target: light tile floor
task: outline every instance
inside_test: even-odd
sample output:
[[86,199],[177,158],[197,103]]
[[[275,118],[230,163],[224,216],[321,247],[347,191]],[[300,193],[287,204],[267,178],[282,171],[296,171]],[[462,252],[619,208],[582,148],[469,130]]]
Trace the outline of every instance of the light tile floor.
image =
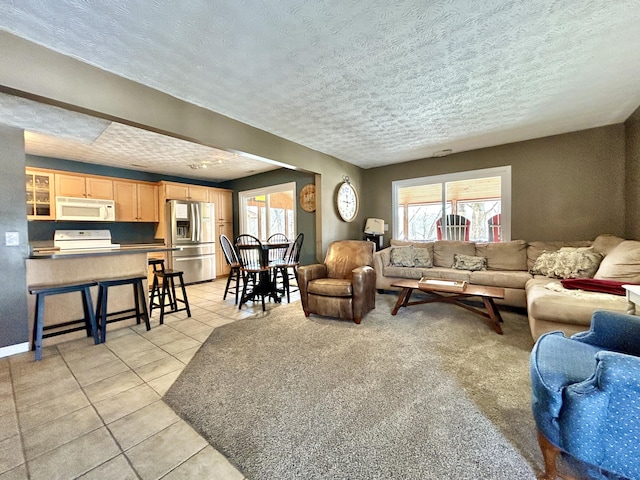
[[[186,287],[192,315],[187,319],[185,311],[166,316],[164,325],[159,325],[157,311],[152,318],[152,329],[147,332],[143,325],[109,330],[105,344],[95,345],[87,338],[45,347],[42,361],[35,363],[32,351],[0,360],[0,480],[38,479],[176,479],[195,478],[240,480],[246,478],[162,401],[162,397],[201,345],[216,327],[244,318],[264,315],[260,304],[248,303],[239,311],[230,296],[223,302],[225,279]],[[300,300],[298,292],[292,294],[291,302]],[[276,303],[268,303],[267,309],[278,308]]]

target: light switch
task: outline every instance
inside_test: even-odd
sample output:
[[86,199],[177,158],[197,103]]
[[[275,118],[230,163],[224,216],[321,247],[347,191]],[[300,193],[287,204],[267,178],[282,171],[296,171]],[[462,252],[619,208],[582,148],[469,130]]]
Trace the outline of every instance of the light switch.
[[389,225],[385,223],[384,226],[384,231],[387,232],[389,228]]
[[19,246],[19,232],[5,232],[5,245],[8,246]]

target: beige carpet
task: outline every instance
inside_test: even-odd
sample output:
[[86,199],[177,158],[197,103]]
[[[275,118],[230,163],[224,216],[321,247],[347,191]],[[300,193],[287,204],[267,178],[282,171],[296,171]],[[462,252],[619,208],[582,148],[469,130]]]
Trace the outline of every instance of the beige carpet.
[[528,360],[532,342],[525,314],[503,311],[504,335],[496,334],[481,317],[453,305],[431,304],[402,309],[395,317],[390,314],[396,295],[377,295],[377,308],[366,316],[361,324],[314,316],[305,319],[299,303],[273,308],[266,317],[242,320],[216,329],[165,396],[165,401],[227,457],[250,479],[335,478],[364,479],[535,479],[533,470],[541,465],[530,408]]

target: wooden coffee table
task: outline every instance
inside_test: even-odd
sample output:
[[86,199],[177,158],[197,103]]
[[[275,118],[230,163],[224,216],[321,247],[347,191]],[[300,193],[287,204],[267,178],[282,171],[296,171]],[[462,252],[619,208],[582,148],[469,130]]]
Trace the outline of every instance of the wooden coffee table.
[[[498,334],[503,334],[500,324],[503,321],[494,301],[494,298],[504,298],[504,288],[467,284],[464,291],[452,293],[450,290],[436,285],[422,285],[420,289],[418,285],[418,280],[405,279],[393,283],[392,286],[401,288],[400,294],[391,315],[396,315],[398,311],[401,307],[407,307],[420,304],[439,302],[452,303],[466,309],[478,314],[490,320],[490,324]],[[469,305],[459,300],[469,297],[480,297],[484,303],[485,310]],[[430,298],[413,301],[409,301],[413,290],[418,290],[430,294]]]

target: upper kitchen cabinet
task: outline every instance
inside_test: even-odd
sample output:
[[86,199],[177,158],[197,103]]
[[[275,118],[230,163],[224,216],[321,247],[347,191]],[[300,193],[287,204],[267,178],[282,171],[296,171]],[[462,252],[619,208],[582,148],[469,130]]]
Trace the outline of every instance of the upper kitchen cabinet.
[[161,188],[164,188],[164,195],[166,200],[182,200],[202,202],[208,202],[209,200],[207,187],[179,183],[165,182],[161,182]]
[[233,191],[224,189],[214,188],[209,188],[209,202],[214,203],[215,207],[216,222],[233,222],[232,213],[232,207]]
[[26,169],[26,196],[27,216],[28,220],[51,220],[55,219],[54,189],[54,173],[45,170],[35,169]]
[[131,222],[159,222],[158,212],[159,207],[158,200],[158,189],[157,185],[151,183],[117,180],[113,182],[114,191],[115,209],[116,221]]
[[113,187],[113,182],[110,178],[93,176],[55,173],[55,188],[56,196],[73,197],[84,197],[89,198],[114,200]]

